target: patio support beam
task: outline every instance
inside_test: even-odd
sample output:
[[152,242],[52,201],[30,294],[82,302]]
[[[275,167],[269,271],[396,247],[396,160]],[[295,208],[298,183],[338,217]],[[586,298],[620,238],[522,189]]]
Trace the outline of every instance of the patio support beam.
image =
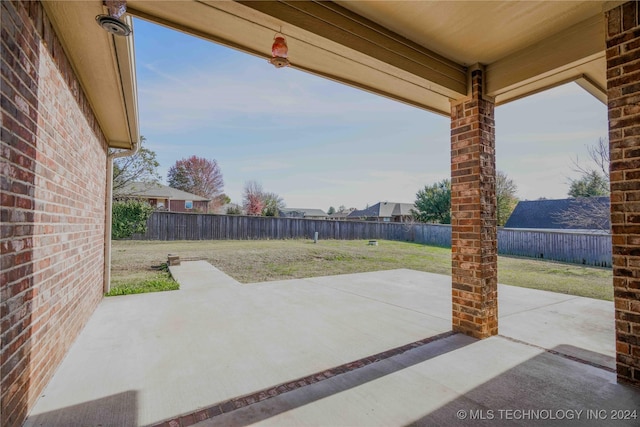
[[317,35],[366,55],[376,60],[423,79],[430,87],[432,91],[451,98],[458,98],[467,92],[466,70],[464,66],[448,59],[330,1],[255,1],[235,0],[240,4],[288,24],[311,32]]
[[467,98],[452,102],[451,115],[451,193],[452,227],[452,329],[480,339],[498,334],[497,279],[497,235],[496,220],[494,99],[484,96],[485,71],[481,65],[469,68],[470,93]]
[[617,381],[640,385],[640,3],[630,1],[605,12],[609,132],[610,158],[611,211],[614,297],[615,306]]

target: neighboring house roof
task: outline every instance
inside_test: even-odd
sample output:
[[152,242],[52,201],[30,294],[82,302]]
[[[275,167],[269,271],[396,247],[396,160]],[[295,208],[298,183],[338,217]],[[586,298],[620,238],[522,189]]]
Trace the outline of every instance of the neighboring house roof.
[[[609,196],[601,197],[574,198],[550,200],[520,201],[505,224],[504,228],[545,229],[574,229],[578,228],[564,223],[559,216],[564,212],[568,210],[583,209],[591,209],[598,204],[607,206],[607,213],[610,202]],[[608,216],[604,215],[598,222],[598,227],[590,227],[590,229],[608,229],[610,221]],[[578,227],[581,229],[586,229],[583,227]]]
[[378,217],[383,218],[387,217],[390,218],[400,216],[408,216],[412,214],[410,210],[415,209],[415,204],[410,203],[380,202],[363,210],[355,210],[348,215],[349,218],[361,218]]
[[123,188],[119,190],[115,196],[126,197],[157,198],[162,198],[174,200],[208,201],[211,199],[209,199],[164,185],[155,183],[135,182],[126,184]]
[[329,214],[328,217],[331,218],[345,218],[349,216],[349,214],[355,210],[354,208],[349,208],[351,209],[347,209],[340,211],[338,211],[332,214]]
[[301,213],[305,217],[325,217],[328,215],[323,210],[319,209],[294,208],[283,208],[279,211],[285,214],[294,213]]

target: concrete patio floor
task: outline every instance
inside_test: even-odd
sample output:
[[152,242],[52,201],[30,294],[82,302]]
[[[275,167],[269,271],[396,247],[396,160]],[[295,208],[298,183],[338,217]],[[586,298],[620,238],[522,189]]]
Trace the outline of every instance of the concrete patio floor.
[[500,336],[480,341],[451,332],[451,277],[409,270],[396,270],[242,285],[204,261],[197,261],[170,268],[181,285],[181,291],[105,298],[89,321],[27,419],[25,426],[96,426],[193,425],[203,426],[274,425],[358,426],[443,425],[512,425],[552,424],[639,425],[640,390],[615,383],[613,303],[604,301],[501,285],[499,289]]

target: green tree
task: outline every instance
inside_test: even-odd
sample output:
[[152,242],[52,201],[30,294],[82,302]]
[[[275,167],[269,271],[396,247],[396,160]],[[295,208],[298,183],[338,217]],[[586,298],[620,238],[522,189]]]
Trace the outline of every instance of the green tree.
[[114,197],[119,197],[128,196],[127,191],[128,185],[134,182],[159,183],[160,177],[157,171],[159,164],[156,158],[156,153],[142,146],[147,139],[142,135],[140,139],[141,146],[137,153],[133,156],[116,158],[113,162],[113,193]]
[[609,170],[610,166],[609,145],[607,138],[599,138],[598,143],[587,147],[588,154],[591,161],[590,165],[585,166],[576,158],[573,162],[574,165],[573,170],[580,174],[580,179],[570,180],[569,197],[582,197],[605,196],[609,195]]
[[331,215],[335,213],[336,211],[336,209],[332,206],[330,206],[327,212],[328,215]]
[[265,216],[278,217],[280,209],[285,207],[285,204],[283,200],[278,194],[274,193],[262,193],[262,203],[263,201],[262,215]]
[[502,226],[506,223],[509,217],[515,208],[519,200],[516,195],[517,190],[517,186],[503,171],[497,171],[496,178],[496,194],[497,208],[496,212],[497,218],[497,225]]
[[600,173],[597,170],[593,169],[591,171],[585,172],[581,178],[576,180],[571,181],[569,192],[569,196],[577,198],[578,197],[585,197],[604,196],[609,195],[609,182],[606,176]]
[[114,201],[112,207],[112,239],[121,239],[130,237],[136,233],[145,233],[147,228],[147,221],[154,209],[147,202],[133,199],[121,201]]
[[226,214],[229,215],[241,215],[242,213],[242,209],[238,206],[232,206],[234,205],[227,207]]
[[447,224],[451,224],[451,184],[449,179],[445,179],[430,186],[426,186],[417,192],[415,204],[416,208],[412,212],[417,221]]

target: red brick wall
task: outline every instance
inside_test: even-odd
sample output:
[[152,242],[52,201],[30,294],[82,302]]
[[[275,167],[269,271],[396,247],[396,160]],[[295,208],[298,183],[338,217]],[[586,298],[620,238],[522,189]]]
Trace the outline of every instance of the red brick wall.
[[203,201],[193,201],[193,209],[185,209],[185,200],[170,200],[170,211],[173,212],[198,213],[208,213],[208,206],[209,202]]
[[606,12],[607,33],[606,31],[610,159],[612,241],[616,330],[617,376],[620,381],[640,384],[640,5],[636,2],[629,2]]
[[471,72],[472,95],[467,100],[451,105],[451,185],[452,225],[452,278],[453,330],[478,338],[484,338],[498,333],[497,314],[497,244],[495,178],[495,143],[494,102],[483,97],[482,90],[483,71],[478,69]]
[[106,143],[69,63],[40,3],[2,1],[1,60],[1,209],[0,259],[2,270],[0,285],[1,382],[0,387],[2,426],[19,426],[101,298],[103,284],[106,158]]

